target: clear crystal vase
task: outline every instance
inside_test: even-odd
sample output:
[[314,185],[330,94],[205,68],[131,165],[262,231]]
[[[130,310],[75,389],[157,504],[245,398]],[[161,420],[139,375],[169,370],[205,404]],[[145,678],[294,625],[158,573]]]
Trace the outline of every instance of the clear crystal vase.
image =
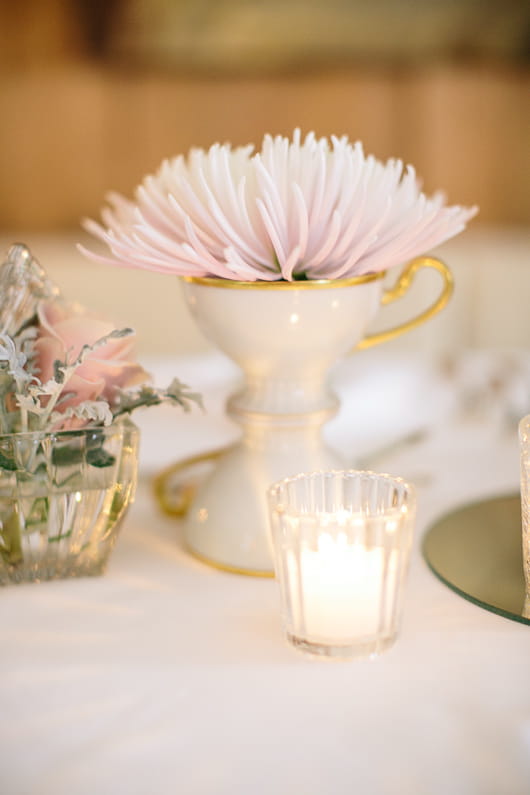
[[134,497],[137,478],[138,429],[131,421],[126,420],[104,427],[68,431],[19,433],[0,435],[0,584],[45,580],[102,573],[116,540],[119,525]]

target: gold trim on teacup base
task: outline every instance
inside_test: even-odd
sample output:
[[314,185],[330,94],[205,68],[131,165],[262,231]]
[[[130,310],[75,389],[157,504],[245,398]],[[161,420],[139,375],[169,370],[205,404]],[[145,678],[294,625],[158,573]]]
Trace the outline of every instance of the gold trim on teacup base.
[[202,563],[224,572],[241,575],[266,579],[271,579],[275,577],[274,571],[267,571],[256,569],[242,568],[228,564],[224,564],[209,558],[197,552],[187,544],[184,544],[186,551],[193,557]]
[[[195,494],[197,483],[183,483],[181,493],[176,500],[168,497],[169,485],[171,478],[180,473],[195,466],[215,461],[235,445],[230,445],[211,452],[201,454],[184,459],[167,467],[155,477],[152,484],[155,498],[161,511],[168,516],[182,519],[187,515]],[[274,572],[255,569],[248,569],[220,563],[200,554],[187,544],[184,544],[186,551],[193,557],[202,563],[222,571],[229,573],[262,578],[274,578]]]
[[193,500],[197,486],[192,479],[182,484],[181,491],[177,499],[172,500],[167,496],[170,489],[169,483],[172,477],[198,465],[214,462],[222,455],[231,449],[236,445],[230,445],[214,450],[182,459],[166,467],[153,479],[152,486],[155,498],[162,512],[171,517],[182,518],[186,516]]

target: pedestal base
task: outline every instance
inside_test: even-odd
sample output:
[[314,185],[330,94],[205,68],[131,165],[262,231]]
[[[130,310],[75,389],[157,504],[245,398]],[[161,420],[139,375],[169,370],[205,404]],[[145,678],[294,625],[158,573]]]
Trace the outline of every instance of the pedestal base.
[[197,557],[213,566],[227,571],[257,576],[274,576],[272,550],[269,535],[269,524],[266,491],[273,482],[298,472],[322,469],[340,469],[345,465],[340,457],[322,444],[314,433],[308,437],[306,431],[298,429],[282,435],[283,445],[254,448],[248,441],[229,450],[219,458],[216,469],[198,489],[187,516],[184,533],[186,546]]

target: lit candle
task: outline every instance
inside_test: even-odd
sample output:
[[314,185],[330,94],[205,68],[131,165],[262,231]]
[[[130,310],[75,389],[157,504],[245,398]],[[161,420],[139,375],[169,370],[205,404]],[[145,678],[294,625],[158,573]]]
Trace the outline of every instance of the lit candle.
[[379,654],[394,643],[399,629],[404,579],[410,551],[415,510],[414,490],[402,480],[388,475],[352,470],[303,473],[273,484],[268,493],[276,573],[280,584],[283,623],[289,642],[302,651],[321,657],[340,659],[365,658]]
[[[382,546],[368,547],[359,541],[351,542],[345,533],[330,526],[329,531],[320,534],[316,549],[304,547],[300,550],[299,567],[299,591],[293,594],[293,601],[298,603],[295,609],[307,638],[338,644],[349,640],[377,634],[384,619],[382,607],[385,593],[393,592],[396,573],[395,555],[390,553],[385,571],[385,552]],[[295,575],[291,580],[294,584],[297,580]]]

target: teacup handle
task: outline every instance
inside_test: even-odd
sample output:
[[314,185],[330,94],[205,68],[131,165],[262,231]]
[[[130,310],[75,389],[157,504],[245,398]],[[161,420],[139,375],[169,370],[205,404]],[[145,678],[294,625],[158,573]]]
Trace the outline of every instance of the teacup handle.
[[426,310],[410,320],[400,325],[384,331],[366,336],[355,346],[354,350],[362,350],[392,339],[420,325],[435,315],[445,307],[451,297],[454,287],[454,282],[452,274],[448,267],[441,261],[435,258],[423,256],[411,260],[404,268],[394,286],[384,291],[381,300],[381,304],[386,305],[402,297],[409,289],[418,271],[424,268],[433,268],[441,275],[443,282],[443,288],[437,300]]

